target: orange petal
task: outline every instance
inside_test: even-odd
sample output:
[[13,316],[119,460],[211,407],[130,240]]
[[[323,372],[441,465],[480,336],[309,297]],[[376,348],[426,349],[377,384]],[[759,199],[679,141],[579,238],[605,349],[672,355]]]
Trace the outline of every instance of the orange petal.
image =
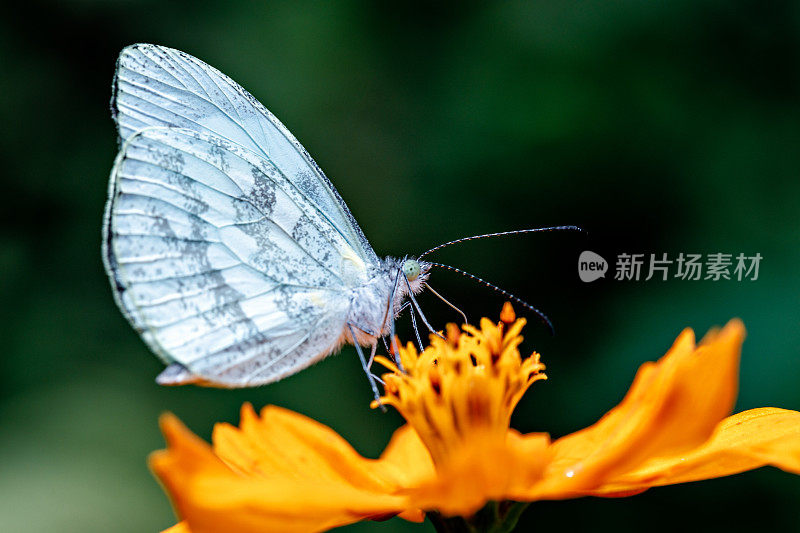
[[416,432],[410,425],[406,424],[395,431],[388,445],[379,459],[372,466],[377,475],[394,480],[398,487],[409,487],[414,486],[424,480],[435,476],[435,469],[429,452]]
[[410,509],[405,511],[404,511],[397,516],[411,522],[420,523],[424,521],[426,516],[424,511],[420,509]]
[[800,473],[800,412],[774,408],[760,408],[743,412],[727,418],[718,425],[711,438],[702,446],[685,454],[651,460],[638,469],[610,482],[599,489],[596,494],[633,490],[654,486],[682,483],[731,475],[767,465],[772,465],[793,473]]
[[557,498],[568,497],[599,487],[607,481],[637,468],[651,458],[679,454],[698,446],[708,439],[717,423],[732,410],[738,387],[738,367],[741,344],[745,333],[740,320],[732,320],[720,331],[710,332],[699,346],[695,347],[693,332],[687,329],[678,338],[667,354],[656,363],[646,363],[640,368],[628,393],[621,403],[594,425],[556,441],[551,450],[552,458],[546,472],[547,479],[537,490],[539,497]]
[[[184,516],[189,505],[182,490],[183,485],[190,484],[197,473],[204,473],[214,475],[224,475],[228,470],[224,465],[213,453],[209,445],[190,431],[171,412],[161,416],[159,422],[169,449],[153,452],[149,457],[148,462],[151,469],[161,482],[170,498],[179,516]],[[175,478],[174,472],[182,472],[184,477]]]
[[516,315],[513,307],[510,302],[506,301],[503,306],[500,316],[501,321],[507,324],[512,324],[516,319]]
[[191,532],[188,526],[185,522],[179,522],[179,523],[167,529],[162,531],[161,533],[191,533]]
[[[379,459],[372,464],[372,469],[376,476],[393,480],[399,488],[398,493],[407,494],[406,488],[417,486],[425,481],[435,477],[435,469],[429,452],[415,431],[410,425],[406,424],[395,431],[388,445]],[[398,515],[399,517],[412,522],[422,522],[425,518],[424,510],[412,506]]]
[[486,435],[474,434],[470,436],[470,445],[453,450],[443,464],[437,464],[437,476],[409,490],[409,495],[414,506],[425,509],[435,509],[447,516],[471,516],[489,501],[513,500],[539,479],[544,465],[549,438],[546,434],[535,434],[521,435],[513,430],[509,430],[505,439],[498,439],[494,434]]
[[[321,477],[315,478],[314,473],[319,466],[318,456],[305,465],[295,461],[293,470],[257,471],[258,475],[244,472],[240,462],[235,472],[214,454],[210,446],[193,434],[172,415],[165,415],[162,419],[162,429],[169,445],[168,449],[152,454],[150,458],[151,468],[164,484],[179,515],[193,533],[208,533],[222,531],[235,531],[244,533],[270,531],[302,532],[324,530],[372,517],[392,515],[406,510],[406,498],[360,487],[331,474],[332,468],[324,469]],[[283,434],[292,433],[289,429],[276,423],[276,432]],[[290,462],[296,460],[293,451],[283,451]],[[331,446],[337,450],[340,444],[335,439]],[[315,438],[311,430],[309,438]]]
[[227,424],[217,424],[214,429],[213,438],[215,453],[235,470],[248,474],[268,478],[283,476],[320,482],[346,483],[360,489],[387,492],[397,490],[397,479],[377,475],[373,467],[375,461],[362,457],[345,440],[329,427],[297,413],[274,406],[267,406],[262,409],[260,418],[250,404],[246,402],[241,409],[240,428]]
[[198,479],[192,487],[186,487],[192,493],[191,506],[185,517],[193,533],[210,533],[222,531],[249,533],[268,531],[297,532],[321,531],[374,517],[384,517],[396,514],[404,510],[405,498],[364,491],[342,484],[322,483],[288,480],[260,480],[229,476],[224,478],[211,477]]

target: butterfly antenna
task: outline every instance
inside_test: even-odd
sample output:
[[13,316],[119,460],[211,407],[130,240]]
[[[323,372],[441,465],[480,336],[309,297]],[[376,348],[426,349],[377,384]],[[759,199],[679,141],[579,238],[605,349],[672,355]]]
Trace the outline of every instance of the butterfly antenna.
[[540,228],[533,228],[494,233],[472,236],[458,239],[441,244],[430,249],[425,252],[417,258],[420,259],[429,254],[451,245],[473,240],[485,238],[539,232],[564,231],[575,231],[584,232],[584,230],[578,226],[569,225],[565,226],[560,226]]
[[457,268],[444,264],[432,262],[427,262],[432,266],[438,267],[453,271],[478,282],[500,293],[511,300],[523,306],[531,311],[539,317],[543,323],[547,326],[550,331],[551,335],[554,334],[554,329],[551,321],[544,313],[539,310],[518,297],[491,283],[486,281],[479,277]]

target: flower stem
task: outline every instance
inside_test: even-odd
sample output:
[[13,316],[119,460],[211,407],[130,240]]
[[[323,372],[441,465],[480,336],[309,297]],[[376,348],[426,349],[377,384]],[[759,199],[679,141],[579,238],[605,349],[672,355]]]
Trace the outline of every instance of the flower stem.
[[530,503],[505,501],[503,502],[490,502],[473,516],[467,518],[458,516],[454,517],[446,517],[437,512],[433,511],[427,513],[428,518],[438,533],[508,533],[514,530],[521,514]]

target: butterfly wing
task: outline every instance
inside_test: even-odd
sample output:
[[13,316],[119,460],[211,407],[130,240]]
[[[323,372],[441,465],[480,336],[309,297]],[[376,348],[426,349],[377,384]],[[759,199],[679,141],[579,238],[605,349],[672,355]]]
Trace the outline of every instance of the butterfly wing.
[[378,259],[341,197],[318,166],[294,137],[261,103],[235,82],[214,68],[186,53],[170,48],[147,44],[137,44],[124,48],[118,60],[113,91],[112,112],[117,123],[121,143],[142,128],[154,126],[175,126],[218,136],[267,158],[289,178],[293,184],[329,221],[363,260],[373,265],[378,265]]
[[119,307],[148,344],[166,363],[179,363],[193,379],[227,387],[250,386],[271,382],[296,372],[327,355],[339,345],[349,306],[348,288],[366,276],[367,266],[348,242],[282,170],[271,161],[216,135],[177,128],[146,128],[128,136],[112,170],[105,224],[104,258]]

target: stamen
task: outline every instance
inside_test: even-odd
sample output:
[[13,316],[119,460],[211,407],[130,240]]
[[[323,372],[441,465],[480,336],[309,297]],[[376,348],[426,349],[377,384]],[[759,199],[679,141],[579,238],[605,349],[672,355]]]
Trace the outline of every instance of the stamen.
[[[506,436],[512,411],[528,387],[534,382],[546,378],[537,353],[523,359],[518,349],[521,339],[519,333],[526,320],[520,318],[512,324],[482,319],[480,329],[467,325],[460,329],[451,324],[447,326],[447,338],[431,337],[431,344],[420,353],[411,342],[401,347],[397,359],[404,363],[404,372],[386,358],[379,356],[374,359],[388,368],[391,372],[384,375],[384,395],[372,405],[393,405],[414,428],[431,453],[434,463],[438,464],[467,444],[467,440],[479,435],[488,442],[500,442]],[[503,314],[508,319],[513,310],[507,311]]]

